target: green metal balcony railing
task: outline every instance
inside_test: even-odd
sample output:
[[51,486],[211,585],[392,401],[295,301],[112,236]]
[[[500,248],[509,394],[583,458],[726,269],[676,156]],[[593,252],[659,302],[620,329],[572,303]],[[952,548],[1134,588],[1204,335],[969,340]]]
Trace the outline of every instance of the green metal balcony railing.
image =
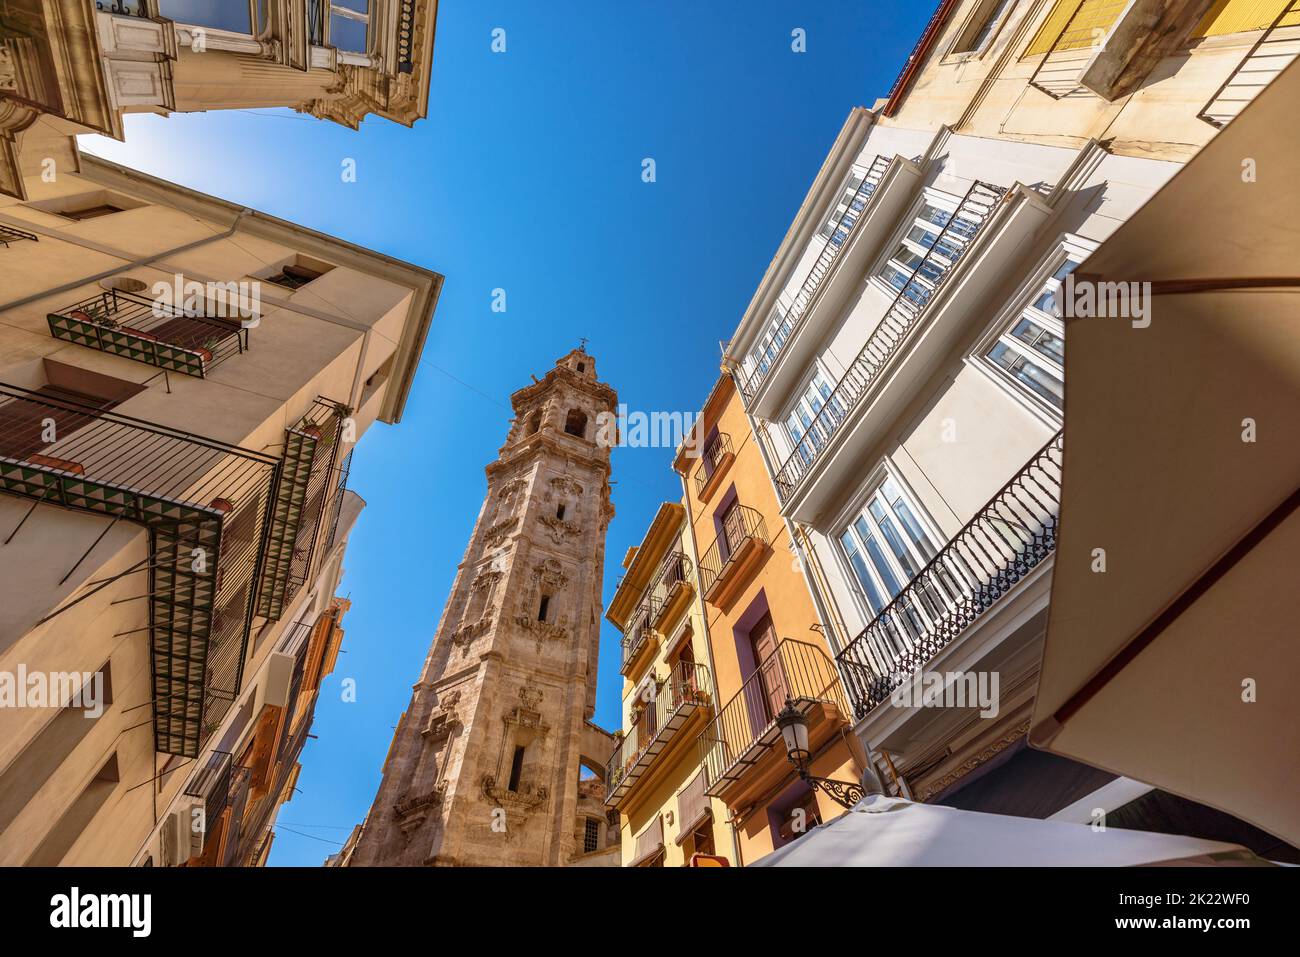
[[167,371],[204,378],[221,361],[248,350],[248,331],[238,320],[221,318],[194,311],[166,306],[142,296],[117,290],[108,290],[60,311],[48,313],[47,319],[51,335],[55,338],[148,364]]
[[193,758],[234,701],[240,687],[265,523],[280,468],[274,457],[107,411],[51,385],[37,391],[0,383],[0,492],[41,503],[92,513],[148,529],[148,588],[156,750]]
[[308,579],[325,514],[326,499],[329,492],[338,488],[337,470],[343,443],[345,421],[350,411],[342,404],[320,397],[302,420],[285,433],[284,454],[270,526],[257,606],[258,615],[277,621],[287,604]]

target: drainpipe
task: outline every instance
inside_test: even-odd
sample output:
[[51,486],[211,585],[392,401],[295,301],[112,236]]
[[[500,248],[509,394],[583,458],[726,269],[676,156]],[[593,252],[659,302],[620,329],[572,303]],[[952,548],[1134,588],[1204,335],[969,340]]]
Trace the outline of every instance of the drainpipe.
[[[692,561],[695,569],[696,601],[702,627],[709,668],[713,677],[715,704],[718,698],[717,671],[715,666],[707,613],[702,591],[699,587],[699,555],[692,514],[690,507],[691,499],[689,495],[686,475],[678,472],[683,492],[683,499],[687,504],[686,524],[688,530]],[[728,821],[734,858],[739,866],[743,866],[741,859],[740,850],[733,822],[734,816],[729,814]]]

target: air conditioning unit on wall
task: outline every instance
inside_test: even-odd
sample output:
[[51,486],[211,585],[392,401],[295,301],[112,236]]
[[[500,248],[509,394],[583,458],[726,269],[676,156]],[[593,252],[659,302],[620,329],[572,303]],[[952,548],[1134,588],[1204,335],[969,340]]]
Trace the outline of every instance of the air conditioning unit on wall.
[[203,802],[182,800],[168,813],[163,823],[160,834],[160,860],[163,866],[173,867],[182,865],[192,857],[202,852],[205,830],[201,825]]

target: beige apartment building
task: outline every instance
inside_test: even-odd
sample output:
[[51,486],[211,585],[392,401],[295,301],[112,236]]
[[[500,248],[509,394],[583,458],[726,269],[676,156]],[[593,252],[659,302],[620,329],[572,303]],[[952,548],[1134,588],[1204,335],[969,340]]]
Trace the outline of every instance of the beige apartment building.
[[438,0],[113,0],[0,0],[0,193],[25,199],[24,177],[76,166],[73,134],[93,132],[122,139],[124,114],[288,107],[353,128],[371,113],[409,126],[426,115]]
[[[1300,3],[945,0],[888,97],[849,115],[727,348],[724,362],[735,378],[781,503],[780,512],[805,544],[816,603],[851,703],[856,732],[888,790],[914,799],[1029,816],[1089,821],[1097,810],[1159,830],[1176,814],[1189,813],[1204,833],[1265,849],[1274,838],[1182,798],[1026,747],[1050,594],[1062,476],[1065,325],[1073,272],[1300,51]],[[912,694],[918,677],[939,676],[940,707]],[[1095,320],[1130,324],[1132,336],[1144,334],[1140,297],[1124,317]]]
[[0,200],[0,580],[0,674],[82,674],[102,683],[99,714],[52,699],[41,706],[0,708],[0,864],[255,863],[265,859],[267,827],[292,781],[319,683],[337,653],[345,604],[334,599],[346,538],[363,502],[345,486],[352,449],[371,424],[399,422],[443,279],[436,273],[84,154],[52,184],[35,175],[25,180],[26,201]]
[[639,544],[624,556],[624,573],[605,615],[622,633],[623,721],[606,768],[604,801],[620,824],[623,866],[684,866],[696,855],[735,858],[725,807],[705,794],[707,780],[696,740],[718,706],[690,527],[681,503],[663,502]]

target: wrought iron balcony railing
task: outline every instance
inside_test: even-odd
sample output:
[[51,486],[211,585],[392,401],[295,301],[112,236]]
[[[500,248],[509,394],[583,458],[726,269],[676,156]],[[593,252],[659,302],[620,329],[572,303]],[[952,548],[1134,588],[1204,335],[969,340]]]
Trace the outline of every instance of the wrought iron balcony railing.
[[1300,55],[1300,0],[1290,0],[1263,32],[1198,115],[1199,119],[1219,129],[1223,128],[1270,83]]
[[1055,550],[1063,457],[1063,434],[1058,432],[848,645],[837,656],[857,718],[864,717],[1009,592]]
[[935,241],[902,284],[882,319],[803,434],[777,474],[776,485],[782,501],[786,501],[823,454],[837,431],[898,349],[900,344],[916,326],[957,263],[970,248],[1006,192],[1005,188],[976,181],[969,189]]
[[279,476],[274,510],[270,518],[266,557],[262,572],[257,607],[258,615],[277,621],[286,606],[309,578],[325,512],[326,497],[339,488],[337,470],[343,443],[345,422],[350,412],[345,406],[321,397],[299,423],[286,431],[283,462]]
[[661,613],[679,585],[690,584],[693,565],[690,559],[682,553],[674,551],[665,556],[655,577],[642,595],[641,600],[631,618],[622,641],[623,653],[622,671],[625,675],[652,635]]
[[698,495],[703,497],[705,489],[713,478],[716,472],[721,468],[728,455],[734,455],[730,436],[726,433],[718,432],[705,445],[701,451],[701,463],[696,472],[695,479]]
[[748,375],[743,377],[741,391],[747,402],[753,399],[787,342],[798,332],[823,281],[832,269],[847,240],[861,220],[891,161],[890,157],[878,155],[872,161],[854,195],[818,256],[795,297]]
[[701,556],[699,565],[701,590],[707,595],[717,581],[726,575],[744,552],[747,544],[752,541],[766,544],[769,540],[765,522],[760,512],[747,506],[736,505],[723,520],[721,531],[712,546]]
[[640,703],[640,709],[616,746],[606,766],[606,803],[617,801],[662,751],[685,723],[685,718],[697,708],[708,707],[712,702],[713,691],[708,669],[703,665],[692,662],[677,662],[665,679],[650,686],[648,699]]
[[652,622],[655,616],[652,604],[647,597],[637,608],[621,642],[623,653],[621,672],[626,676],[646,645],[653,636]]
[[[846,699],[833,662],[823,649],[808,643],[787,638],[781,640],[704,729],[699,737],[700,757],[707,771],[710,793],[741,776],[750,767],[759,761],[769,746],[781,736],[774,720],[789,701],[804,710],[819,704],[831,705],[844,715],[848,714]],[[786,761],[783,749],[779,760]]]
[[238,320],[221,318],[161,304],[142,296],[117,290],[109,290],[58,312],[48,313],[47,320],[52,337],[151,365],[161,369],[201,377],[226,358],[244,352],[248,347],[248,331]]
[[0,246],[8,248],[12,242],[24,241],[31,241],[35,242],[39,241],[37,235],[5,225],[0,225]]
[[0,492],[39,502],[138,524],[148,528],[149,615],[156,750],[194,758],[239,693],[266,514],[280,468],[273,457],[103,410],[86,397],[50,386],[35,391],[0,383]]

